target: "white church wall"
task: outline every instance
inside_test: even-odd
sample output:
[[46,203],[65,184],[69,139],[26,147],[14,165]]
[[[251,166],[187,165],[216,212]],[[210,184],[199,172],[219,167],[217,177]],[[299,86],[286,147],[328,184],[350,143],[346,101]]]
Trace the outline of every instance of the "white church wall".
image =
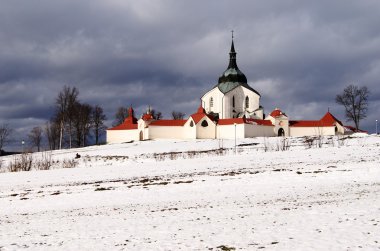
[[[244,87],[241,87],[243,91],[244,95],[249,97],[249,107],[247,110],[250,112],[254,111],[259,108],[260,104],[259,105],[260,100],[260,96],[248,89]],[[244,96],[243,106],[245,109],[245,98]],[[261,111],[261,114],[260,119],[263,119],[263,115]]]
[[334,126],[332,127],[290,127],[290,136],[298,137],[307,136],[322,136],[335,135],[335,128]]
[[245,124],[245,137],[269,137],[278,136],[275,134],[274,127],[274,126],[255,125],[253,124]]
[[264,119],[264,113],[263,109],[259,109],[261,110],[255,111],[255,113],[258,119]]
[[[216,137],[216,126],[214,122],[212,121],[206,116],[201,120],[200,120],[196,126],[196,138],[199,139],[215,139]],[[203,121],[206,121],[208,125],[205,127],[202,126]]]
[[[234,139],[235,137],[235,125],[231,124],[233,125],[218,125],[217,128],[217,135],[216,135],[218,139]],[[236,124],[236,137],[239,138],[244,138],[245,129],[244,124]]]
[[132,130],[107,130],[106,133],[107,143],[120,143],[127,142],[132,140],[137,141],[139,140],[139,131],[138,129],[134,129]]
[[[226,94],[224,99],[225,101],[225,118],[232,118],[234,114],[232,110],[235,110],[235,114],[239,113],[243,114],[246,110],[245,105],[245,100],[248,95],[249,101],[249,107],[246,111],[252,112],[259,108],[259,102],[260,96],[245,87],[240,86],[236,88],[227,93]],[[235,108],[233,105],[233,96],[235,100]],[[258,118],[262,118],[262,114],[258,114]]]
[[182,126],[149,126],[149,135],[150,139],[183,139],[185,138],[184,131],[184,127]]
[[[222,115],[222,110],[223,94],[219,89],[218,87],[215,87],[204,95],[201,99],[202,101],[202,105],[206,112],[207,113],[213,112],[215,113],[219,113],[220,118]],[[210,100],[211,96],[213,99],[213,107],[210,107]]]

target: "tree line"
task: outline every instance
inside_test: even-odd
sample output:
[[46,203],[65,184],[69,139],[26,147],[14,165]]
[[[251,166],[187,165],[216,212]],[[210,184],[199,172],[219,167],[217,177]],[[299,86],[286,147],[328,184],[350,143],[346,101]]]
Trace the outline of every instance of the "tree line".
[[[106,117],[101,106],[97,105],[93,106],[87,103],[82,103],[79,99],[79,90],[75,87],[64,86],[63,90],[58,95],[55,101],[55,112],[51,119],[45,125],[45,132],[49,149],[53,150],[57,149],[77,147],[83,147],[88,145],[91,132],[94,136],[95,140],[95,144],[99,144],[100,135],[104,133],[106,127],[104,124]],[[40,138],[42,133],[42,129],[37,127],[32,129],[31,133],[28,135],[30,140],[35,143],[34,145],[39,148]]]
[[[102,135],[105,133],[106,127],[104,123],[107,119],[102,107],[98,105],[93,106],[87,103],[84,103],[79,100],[79,91],[76,87],[64,86],[57,96],[54,103],[54,115],[42,126],[33,127],[27,136],[27,144],[39,152],[46,141],[48,149],[53,150],[66,148],[81,147],[87,146],[91,143],[99,144]],[[9,143],[13,130],[7,123],[0,125],[0,155],[2,155],[2,150],[5,145]],[[128,116],[128,107],[121,107],[118,108],[115,114],[115,118],[112,124],[114,126],[121,124]],[[164,117],[161,112],[153,109],[149,111],[155,120],[160,120]],[[183,119],[186,114],[176,111],[172,111],[172,119]],[[26,141],[22,141],[23,147]]]

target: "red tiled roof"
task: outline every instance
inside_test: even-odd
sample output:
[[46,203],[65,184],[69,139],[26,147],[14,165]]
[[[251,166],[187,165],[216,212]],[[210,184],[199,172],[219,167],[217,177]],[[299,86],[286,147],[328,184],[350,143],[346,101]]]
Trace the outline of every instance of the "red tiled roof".
[[247,121],[246,122],[248,123],[252,122],[257,124],[258,125],[270,126],[274,126],[270,120],[266,120],[254,119],[249,118],[245,120]]
[[293,127],[324,127],[335,126],[336,122],[337,123],[341,125],[343,124],[337,119],[329,112],[328,112],[319,120],[305,120],[289,121],[289,125]]
[[136,124],[123,123],[119,125],[112,128],[106,129],[109,130],[130,130],[137,129],[138,127],[138,125]]
[[231,118],[229,119],[219,119],[218,121],[218,125],[232,125],[236,123],[237,124],[243,124],[245,123],[245,119],[241,118]]
[[321,118],[320,122],[321,121],[324,123],[333,125],[336,123],[334,122],[338,122],[341,126],[342,125],[341,121],[340,121],[336,118],[329,112],[328,112]]
[[152,114],[148,113],[145,113],[142,117],[143,120],[146,121],[154,119],[153,118]]
[[149,126],[184,126],[184,124],[185,124],[187,120],[155,120],[157,121],[153,121]]
[[137,120],[134,116],[134,111],[132,107],[131,106],[128,110],[128,116],[124,121],[123,123],[112,128],[106,129],[109,130],[129,130],[138,129]]
[[289,121],[289,126],[296,127],[315,127],[330,126],[334,126],[329,124],[328,124],[321,122],[323,121],[307,120],[299,120],[295,121]]
[[356,127],[350,126],[344,126],[345,128],[353,132],[358,132],[367,133],[369,132],[364,130],[358,129],[354,128]]
[[271,116],[275,118],[281,116],[286,116],[286,114],[281,111],[281,110],[277,108],[271,112],[270,115]]
[[210,120],[214,121],[214,118],[211,116],[207,114],[206,115],[205,109],[201,106],[200,105],[197,111],[198,112],[191,115],[191,116],[195,123],[196,125],[204,116],[208,116],[206,117],[210,118]]

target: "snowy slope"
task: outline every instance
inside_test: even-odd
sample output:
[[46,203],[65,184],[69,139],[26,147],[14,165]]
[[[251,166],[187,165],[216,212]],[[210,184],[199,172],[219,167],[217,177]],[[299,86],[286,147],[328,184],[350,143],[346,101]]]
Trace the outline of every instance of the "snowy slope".
[[[181,141],[151,141],[56,151],[51,154],[56,163],[53,170],[11,173],[4,170],[11,157],[2,157],[3,173],[0,173],[0,250],[229,250],[262,250],[380,250],[380,138],[375,136],[347,138],[343,143],[338,143],[337,139],[326,138],[322,148],[313,147],[307,150],[302,138],[292,138],[288,151],[275,151],[281,143],[278,138],[262,138],[239,140],[237,154],[234,153],[234,141],[224,141],[222,146],[230,150],[217,152],[222,142],[215,140]],[[73,160],[77,152],[81,155],[76,168],[60,168],[62,160]]]

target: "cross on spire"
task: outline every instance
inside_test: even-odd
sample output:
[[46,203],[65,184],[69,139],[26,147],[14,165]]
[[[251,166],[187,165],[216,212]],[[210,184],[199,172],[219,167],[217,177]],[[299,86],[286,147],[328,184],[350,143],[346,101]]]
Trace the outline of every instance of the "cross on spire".
[[232,40],[234,37],[234,33],[233,35],[234,31],[235,30],[231,30],[232,36]]

